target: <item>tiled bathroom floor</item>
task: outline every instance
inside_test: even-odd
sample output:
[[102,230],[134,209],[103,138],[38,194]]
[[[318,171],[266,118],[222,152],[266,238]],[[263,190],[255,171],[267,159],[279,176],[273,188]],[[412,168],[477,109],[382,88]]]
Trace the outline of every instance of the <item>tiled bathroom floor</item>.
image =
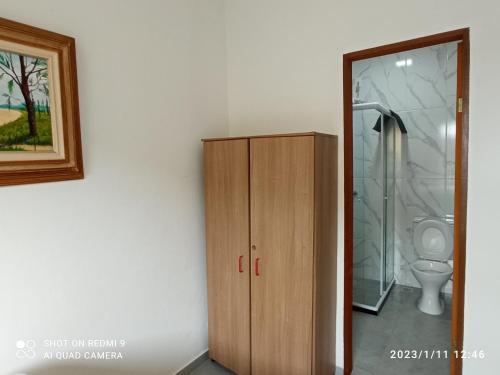
[[214,362],[209,359],[205,361],[199,366],[191,372],[190,371],[189,375],[234,375],[234,373],[226,369],[215,362]]
[[[449,350],[451,326],[451,298],[445,298],[445,313],[439,316],[433,316],[422,313],[416,307],[416,301],[420,294],[420,289],[395,285],[379,315],[377,316],[359,312],[353,312],[353,348],[354,366],[353,375],[449,375],[449,359],[443,359],[403,359],[390,359],[390,350]],[[211,360],[207,360],[198,367],[192,371],[189,375],[231,375],[232,373]]]
[[424,350],[449,351],[450,345],[451,323],[451,298],[445,297],[445,312],[439,316],[433,316],[420,312],[415,305],[420,293],[420,289],[395,285],[380,313],[376,316],[360,312],[353,311],[353,350],[354,368],[353,375],[445,375],[449,374],[449,359],[390,359],[391,350]]
[[353,301],[359,303],[371,306],[375,306],[380,299],[380,281],[362,278],[360,279],[353,279]]

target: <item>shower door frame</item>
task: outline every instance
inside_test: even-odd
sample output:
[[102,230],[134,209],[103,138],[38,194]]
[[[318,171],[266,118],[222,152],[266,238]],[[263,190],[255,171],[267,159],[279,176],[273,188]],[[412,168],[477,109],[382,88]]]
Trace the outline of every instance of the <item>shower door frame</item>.
[[[353,297],[353,307],[365,312],[378,315],[395,282],[394,261],[394,242],[392,247],[393,259],[393,275],[390,282],[387,284],[387,265],[386,261],[387,251],[387,207],[388,202],[387,189],[387,154],[386,121],[386,117],[391,117],[395,122],[395,119],[388,109],[380,105],[376,108],[365,107],[357,110],[361,111],[366,110],[374,110],[380,114],[381,127],[380,132],[382,148],[380,153],[382,162],[382,204],[381,227],[381,248],[379,286],[379,298],[377,302],[374,306],[354,301]],[[395,166],[393,163],[392,173],[393,179],[395,175]],[[393,138],[393,148],[395,140],[395,129],[392,134]],[[395,199],[394,192],[392,198]],[[393,213],[393,223],[394,221],[394,211]],[[364,103],[368,105],[373,103]]]
[[451,332],[450,375],[462,375],[462,360],[461,355],[451,355],[454,351],[461,353],[463,346],[463,326],[465,275],[467,196],[468,164],[469,92],[469,60],[470,50],[469,27],[456,30],[344,54],[343,59],[344,138],[344,333],[344,375],[350,375],[353,367],[352,348],[352,314],[353,292],[353,137],[352,92],[352,63],[356,61],[451,42],[459,42],[457,53],[457,101],[455,163],[457,167],[455,171],[454,231],[452,313]]

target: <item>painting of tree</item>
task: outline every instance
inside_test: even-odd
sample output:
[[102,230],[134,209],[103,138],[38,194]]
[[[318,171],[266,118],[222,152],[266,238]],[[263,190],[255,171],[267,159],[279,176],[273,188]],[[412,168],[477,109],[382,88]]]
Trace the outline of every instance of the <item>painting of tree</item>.
[[0,50],[0,151],[44,151],[51,149],[52,141],[49,101],[49,85],[47,60],[43,58],[28,56]]
[[75,38],[13,21],[0,17],[0,186],[80,179],[84,177],[80,127],[76,50]]

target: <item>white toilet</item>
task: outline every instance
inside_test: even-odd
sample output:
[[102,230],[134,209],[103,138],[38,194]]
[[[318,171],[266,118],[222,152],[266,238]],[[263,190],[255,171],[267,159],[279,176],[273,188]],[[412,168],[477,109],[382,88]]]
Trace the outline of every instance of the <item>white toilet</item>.
[[422,287],[422,294],[417,304],[418,307],[422,312],[433,315],[439,315],[443,313],[444,309],[444,304],[440,297],[440,290],[450,278],[452,274],[452,269],[447,262],[452,254],[453,250],[453,234],[452,225],[441,219],[429,217],[421,220],[415,226],[414,231],[413,242],[420,259],[410,265],[413,274]]

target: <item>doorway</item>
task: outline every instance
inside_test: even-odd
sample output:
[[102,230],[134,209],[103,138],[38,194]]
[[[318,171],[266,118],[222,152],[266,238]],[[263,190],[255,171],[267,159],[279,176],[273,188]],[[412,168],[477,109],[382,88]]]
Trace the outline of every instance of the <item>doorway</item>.
[[[447,309],[439,303],[448,304],[449,322],[449,347],[437,355],[446,357],[448,374],[457,375],[462,373],[461,353],[463,341],[463,323],[467,179],[469,57],[469,28],[444,33],[350,53],[344,55],[344,192],[345,196],[344,303],[344,374],[351,374],[353,367],[353,308],[374,314],[380,314],[385,302],[391,303],[391,289],[394,288],[392,300],[400,297],[408,301],[415,300],[415,306],[407,306],[417,318],[425,320],[427,316],[440,316]],[[419,98],[411,84],[406,83],[409,94],[408,98],[422,111],[409,113],[398,93],[386,92],[374,82],[363,82],[363,62],[391,56],[393,65],[404,75],[412,71],[413,58],[409,52],[427,48],[438,56],[443,50],[447,57],[453,55],[456,63],[453,87],[453,104],[444,109],[426,103],[427,98]],[[444,198],[451,199],[451,207],[441,212],[420,197],[411,179],[416,175],[424,190],[441,179],[441,173],[451,193]],[[428,207],[425,215],[413,215],[403,228],[401,238],[397,238],[398,215],[394,213],[402,192],[411,191]],[[407,128],[422,133],[421,142],[442,155],[445,161],[442,171],[436,171],[433,165],[416,163],[411,153],[411,137],[406,136]],[[448,266],[451,282],[446,283],[449,294],[440,296],[434,304],[428,288],[423,291],[419,275],[438,271],[428,269],[428,265],[442,268],[445,273]],[[442,150],[420,124],[433,121],[428,111],[434,111],[437,118],[452,108],[453,126],[442,126],[448,146]],[[440,95],[436,81],[421,73],[420,78],[434,90],[437,99],[446,102],[452,95]],[[404,256],[404,241],[413,251],[414,260]],[[446,262],[448,243],[451,262]],[[375,224],[371,225],[369,215],[373,216]],[[450,237],[446,239],[446,231],[449,226]],[[390,73],[382,69],[382,73],[389,77]],[[412,350],[408,347],[393,349]],[[368,207],[364,213],[360,206]],[[370,95],[369,90],[375,91],[375,95]],[[415,118],[421,112],[422,119]]]

